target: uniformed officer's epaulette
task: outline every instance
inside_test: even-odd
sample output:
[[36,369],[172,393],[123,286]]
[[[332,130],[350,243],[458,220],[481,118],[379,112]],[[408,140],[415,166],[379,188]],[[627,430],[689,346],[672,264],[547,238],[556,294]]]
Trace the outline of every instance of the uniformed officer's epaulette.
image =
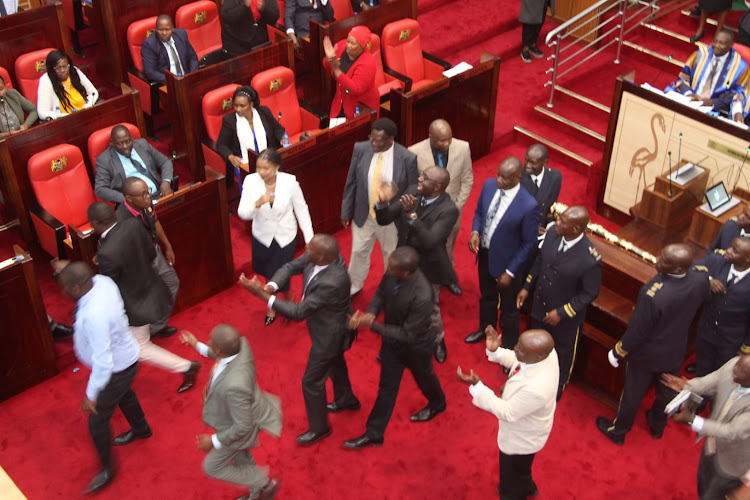
[[647,292],[646,292],[648,296],[653,298],[658,290],[659,290],[663,287],[663,283],[659,282],[655,282]]
[[601,259],[601,255],[599,254],[597,249],[593,246],[589,246],[589,252],[592,257],[597,261],[600,261]]
[[716,254],[723,255],[726,253],[726,250],[718,248],[714,250],[715,255]]
[[528,274],[526,280],[527,283],[531,283],[533,278],[531,274]]
[[693,265],[692,268],[695,271],[704,272],[708,273],[709,272],[707,267],[703,265]]

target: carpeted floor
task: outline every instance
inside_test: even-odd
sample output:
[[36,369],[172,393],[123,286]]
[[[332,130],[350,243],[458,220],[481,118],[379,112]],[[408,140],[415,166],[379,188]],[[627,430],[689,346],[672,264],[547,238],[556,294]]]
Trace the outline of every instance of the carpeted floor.
[[[441,296],[448,351],[447,363],[435,367],[448,399],[448,410],[429,424],[411,424],[407,418],[426,404],[409,374],[405,376],[384,446],[351,453],[340,446],[344,440],[360,435],[377,393],[379,338],[365,330],[347,355],[354,390],[362,402],[363,410],[331,416],[333,435],[312,448],[297,447],[293,438],[307,429],[300,384],[310,341],[304,324],[276,322],[268,328],[263,326],[264,306],[238,285],[174,317],[171,323],[204,339],[211,328],[221,322],[233,323],[248,339],[256,357],[260,387],[282,397],[285,429],[279,440],[263,435],[254,456],[284,482],[278,499],[419,499],[438,498],[473,499],[496,498],[498,457],[496,418],[473,407],[466,386],[455,380],[456,367],[472,368],[497,391],[506,377],[485,359],[482,346],[464,344],[463,337],[476,327],[478,290],[473,257],[466,249],[471,218],[479,191],[475,187],[462,217],[463,224],[456,248],[456,266],[465,294],[459,298],[444,291]],[[662,440],[656,442],[649,435],[642,413],[623,447],[616,447],[599,434],[594,425],[595,416],[613,414],[573,383],[559,403],[551,438],[534,463],[534,476],[543,499],[682,499],[695,497],[695,476],[699,452],[690,429],[670,423]],[[518,56],[521,29],[516,22],[519,0],[503,3],[463,0],[460,9],[445,0],[419,0],[424,49],[452,61],[475,61],[483,48],[502,56],[495,141],[489,155],[475,163],[476,186],[494,173],[499,162],[509,154],[522,157],[530,142],[512,132],[513,124],[539,128],[555,142],[580,148],[600,162],[602,144],[581,139],[532,111],[547,98],[545,63],[524,64]],[[83,416],[78,409],[89,371],[76,365],[67,365],[58,376],[0,405],[0,463],[30,500],[76,499],[96,471],[97,463]],[[134,385],[154,432],[154,437],[114,450],[118,470],[114,483],[96,497],[104,499],[230,499],[243,493],[241,489],[205,477],[200,466],[203,455],[195,449],[195,435],[209,430],[202,424],[200,389],[207,380],[210,364],[204,360],[196,389],[182,395],[175,394],[182,377],[143,365]],[[661,65],[630,50],[616,67],[603,54],[562,83],[609,105],[615,76],[634,68],[642,75],[657,75]],[[553,151],[550,163],[564,172],[561,202],[586,205],[593,212],[595,193],[591,188],[598,164],[589,171]],[[251,273],[251,245],[245,224],[232,216],[231,227],[236,274]],[[74,304],[63,299],[42,265],[37,271],[49,312],[59,321],[70,321]],[[366,289],[355,299],[354,307],[364,310],[384,269],[376,248]],[[172,338],[156,342],[191,360],[199,355]],[[606,130],[607,114],[589,116],[588,126],[598,131]],[[336,233],[346,259],[351,247],[350,231]],[[126,431],[126,422],[118,412],[112,422],[114,434]],[[595,220],[613,230],[617,227],[595,216]],[[585,113],[572,103],[567,103],[572,112]],[[543,35],[555,25],[547,23]]]

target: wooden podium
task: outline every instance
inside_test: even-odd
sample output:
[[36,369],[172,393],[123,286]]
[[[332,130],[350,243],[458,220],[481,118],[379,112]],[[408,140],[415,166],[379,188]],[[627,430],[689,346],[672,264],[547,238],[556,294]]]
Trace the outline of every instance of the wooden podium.
[[[687,225],[687,221],[692,218],[694,209],[701,204],[710,172],[705,168],[701,173],[684,185],[680,185],[674,182],[671,183],[672,196],[670,196],[670,182],[667,174],[656,177],[653,188],[644,188],[642,199],[639,205],[633,208],[637,217],[652,223],[662,228],[673,228]],[[679,166],[681,167],[688,162],[683,160]]]
[[695,208],[689,230],[688,237],[690,241],[703,248],[708,248],[712,243],[723,226],[729,219],[742,213],[746,203],[750,201],[750,192],[740,188],[736,188],[732,194],[733,197],[741,198],[742,202],[728,210],[719,216],[715,216],[703,210],[699,207]]

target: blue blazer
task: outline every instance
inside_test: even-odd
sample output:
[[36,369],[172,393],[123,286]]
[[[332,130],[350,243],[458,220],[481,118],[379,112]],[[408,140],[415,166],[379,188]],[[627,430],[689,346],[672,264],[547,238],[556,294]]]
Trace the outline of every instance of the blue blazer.
[[[169,70],[170,66],[169,57],[163,43],[159,39],[155,29],[150,36],[145,40],[141,48],[141,54],[143,62],[143,71],[149,81],[165,84],[166,80],[164,74],[164,70]],[[190,73],[198,69],[198,59],[196,53],[193,48],[188,39],[185,29],[175,28],[172,35],[181,64],[185,73]]]
[[[521,185],[518,193],[507,209],[497,226],[490,240],[489,255],[489,272],[495,278],[499,277],[507,268],[517,278],[522,278],[521,273],[525,272],[528,263],[534,255],[538,243],[539,217],[539,206],[535,199]],[[485,181],[477,203],[473,221],[472,230],[482,235],[490,203],[498,189],[497,180],[493,177]]]

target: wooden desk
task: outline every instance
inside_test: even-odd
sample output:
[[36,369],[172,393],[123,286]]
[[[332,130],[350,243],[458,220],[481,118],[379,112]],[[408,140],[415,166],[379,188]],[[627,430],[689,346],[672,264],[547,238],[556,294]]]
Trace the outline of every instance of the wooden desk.
[[688,236],[689,240],[702,248],[707,248],[711,245],[718,234],[722,226],[731,218],[741,214],[750,200],[750,193],[741,189],[736,189],[732,196],[740,198],[742,202],[717,217],[700,209],[700,207],[695,208],[693,214],[689,230]]
[[201,145],[202,139],[207,136],[202,113],[202,99],[206,92],[230,83],[249,84],[253,76],[257,73],[276,66],[286,66],[294,70],[294,51],[292,41],[286,37],[282,42],[263,47],[242,55],[179,77],[170,73],[166,74],[167,94],[162,96],[165,100],[175,135],[175,146],[177,157],[185,159],[194,180],[203,180],[205,162]]
[[684,186],[669,182],[669,172],[656,177],[653,188],[645,188],[643,193],[641,202],[632,209],[634,215],[665,229],[669,228],[674,229],[681,228],[689,224],[694,209],[700,205],[703,198],[709,173],[705,169],[703,172]]
[[35,244],[34,230],[28,213],[29,209],[36,201],[27,173],[27,162],[32,155],[50,147],[65,143],[73,144],[81,150],[93,186],[94,174],[94,166],[89,164],[88,149],[88,138],[91,133],[102,128],[121,122],[128,122],[136,125],[145,138],[145,127],[140,109],[139,95],[128,90],[125,94],[103,102],[93,107],[36,126],[23,133],[12,135],[4,141],[0,141],[0,169],[4,183],[3,193],[6,197],[4,220],[18,219],[24,239],[30,244]]
[[0,352],[0,401],[3,401],[51,377],[56,374],[53,340],[46,312],[35,273],[33,261],[29,254],[14,245],[14,251],[17,261],[0,270],[0,338],[3,348]]
[[74,53],[68,29],[63,14],[62,4],[58,3],[16,13],[12,15],[0,17],[0,65],[7,70],[13,81],[13,87],[18,88],[15,73],[15,61],[20,55],[37,50],[47,48],[59,48],[66,51],[69,55]]

